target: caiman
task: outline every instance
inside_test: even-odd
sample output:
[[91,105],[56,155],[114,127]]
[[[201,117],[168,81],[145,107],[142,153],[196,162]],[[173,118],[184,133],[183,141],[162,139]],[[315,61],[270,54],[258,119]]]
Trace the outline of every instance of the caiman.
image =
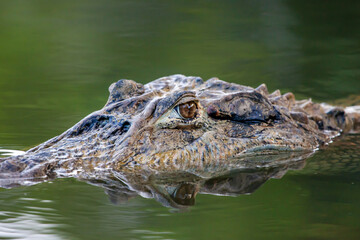
[[0,159],[0,178],[39,178],[73,176],[77,177],[96,176],[99,172],[109,171],[117,173],[162,172],[169,173],[178,171],[191,172],[198,170],[220,169],[225,168],[229,170],[247,156],[258,155],[264,156],[284,152],[305,152],[310,153],[322,146],[330,143],[333,138],[343,133],[355,133],[360,131],[360,106],[340,107],[315,103],[310,100],[297,101],[292,93],[281,94],[279,90],[269,93],[264,83],[256,88],[226,82],[214,77],[204,82],[200,77],[188,77],[181,75],[174,75],[158,79],[144,85],[131,80],[121,79],[109,87],[110,94],[107,102],[103,108],[87,116],[74,126],[63,133],[29,150],[22,155]]

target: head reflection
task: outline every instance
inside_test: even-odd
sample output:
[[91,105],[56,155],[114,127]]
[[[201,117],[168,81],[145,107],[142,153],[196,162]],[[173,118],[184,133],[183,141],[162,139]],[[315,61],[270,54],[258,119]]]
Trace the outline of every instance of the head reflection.
[[242,161],[243,166],[237,165],[237,168],[221,169],[224,171],[216,171],[200,172],[196,171],[192,172],[179,172],[151,174],[145,177],[137,175],[128,175],[114,176],[109,180],[99,181],[90,183],[104,187],[111,202],[115,204],[122,204],[139,195],[146,198],[153,198],[159,202],[164,206],[172,208],[183,209],[195,205],[197,194],[207,194],[225,196],[237,196],[243,194],[250,194],[257,190],[263,183],[272,178],[281,178],[288,170],[302,169],[305,165],[305,161],[306,157],[296,157],[287,155],[287,158],[282,158],[275,162],[273,156],[270,161],[265,161],[252,158],[247,161]]
[[195,204],[195,199],[196,195],[198,192],[198,186],[194,184],[185,183],[187,184],[182,184],[177,188],[173,194],[171,194],[171,198],[173,199],[175,203],[185,206],[191,206]]

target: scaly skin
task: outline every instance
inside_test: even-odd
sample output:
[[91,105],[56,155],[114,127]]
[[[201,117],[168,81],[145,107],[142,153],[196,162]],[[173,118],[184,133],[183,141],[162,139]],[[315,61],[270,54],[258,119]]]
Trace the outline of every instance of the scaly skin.
[[[232,160],[254,153],[262,154],[277,151],[313,151],[328,143],[342,132],[360,132],[360,106],[344,108],[314,103],[310,100],[296,101],[292,92],[281,95],[279,90],[269,94],[264,84],[255,89],[237,84],[224,82],[214,77],[204,82],[200,77],[186,77],[180,74],[158,79],[145,85],[129,80],[120,80],[109,87],[110,95],[104,108],[89,115],[64,133],[28,151],[24,155],[2,159],[0,163],[0,178],[27,178],[53,176],[80,176],[93,175],[98,172],[109,171],[124,173],[135,173],[140,171],[157,172],[189,171],[231,168]],[[189,119],[183,119],[175,114],[178,105],[188,102],[195,102],[197,107],[196,115]]]

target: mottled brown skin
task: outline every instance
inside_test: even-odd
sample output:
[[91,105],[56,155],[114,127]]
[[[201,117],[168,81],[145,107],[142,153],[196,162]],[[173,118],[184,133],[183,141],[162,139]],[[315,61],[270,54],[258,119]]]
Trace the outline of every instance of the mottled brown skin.
[[[0,178],[16,177],[77,176],[84,177],[106,171],[121,173],[135,173],[140,171],[157,172],[188,171],[219,169],[223,168],[231,169],[232,159],[254,154],[266,154],[276,151],[312,151],[329,142],[342,132],[360,132],[360,108],[355,106],[346,108],[314,103],[310,100],[296,101],[292,93],[281,94],[278,90],[270,94],[264,84],[255,89],[250,87],[222,81],[216,78],[205,81],[198,77],[186,77],[181,74],[161,78],[144,85],[128,80],[120,80],[109,87],[110,95],[104,108],[89,115],[64,133],[28,151],[24,155],[2,159],[0,163]],[[178,111],[180,105],[188,103],[196,104],[196,111],[189,105],[185,105],[186,114],[193,118],[182,118]]]

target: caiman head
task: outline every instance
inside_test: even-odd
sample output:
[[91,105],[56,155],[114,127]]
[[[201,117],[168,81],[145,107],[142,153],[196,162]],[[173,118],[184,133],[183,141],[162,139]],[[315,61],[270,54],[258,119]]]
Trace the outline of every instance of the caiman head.
[[313,150],[328,142],[341,131],[349,131],[359,125],[357,112],[348,115],[346,110],[325,105],[315,104],[311,100],[297,101],[292,93],[281,95],[279,91],[269,94],[265,85],[261,85],[256,89],[232,83],[228,83],[215,78],[204,81],[198,77],[186,77],[181,74],[158,79],[145,85],[129,80],[120,80],[109,87],[110,95],[104,108],[89,115],[64,133],[30,150],[24,155],[3,160],[0,169],[5,169],[31,176],[45,175],[55,171],[58,175],[109,169],[120,172],[132,172],[141,169],[161,171],[180,170],[213,167],[225,164],[232,158],[254,153],[266,154],[275,151]]

